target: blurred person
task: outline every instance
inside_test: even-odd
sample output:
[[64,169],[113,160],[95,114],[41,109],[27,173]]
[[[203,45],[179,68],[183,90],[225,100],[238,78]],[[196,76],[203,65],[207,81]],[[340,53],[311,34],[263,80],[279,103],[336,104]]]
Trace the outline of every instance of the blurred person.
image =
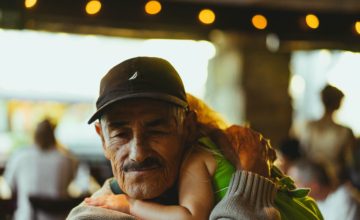
[[289,168],[289,174],[294,180],[298,187],[310,188],[310,195],[317,200],[317,203],[323,215],[324,219],[329,220],[356,220],[360,219],[360,204],[358,199],[352,193],[354,189],[350,183],[343,178],[340,185],[333,185],[327,171],[322,164],[305,159],[296,162],[292,167]]
[[301,159],[293,164],[290,168],[289,166],[288,175],[293,178],[297,186],[301,188],[311,188],[310,194],[315,200],[320,201],[325,200],[329,193],[333,190],[334,186],[332,185],[331,180],[326,170],[321,164],[313,162],[307,159]]
[[[17,208],[15,214],[15,220],[32,219],[34,214],[29,199],[30,196],[39,196],[49,198],[67,198],[68,194],[67,190],[68,186],[73,179],[76,171],[77,162],[68,152],[57,143],[54,132],[55,127],[47,118],[38,124],[34,133],[34,146],[22,149],[14,154],[7,163],[5,169],[4,177],[7,183],[12,189],[13,195],[17,195]],[[37,219],[54,219],[44,213],[38,213]]]
[[290,137],[286,138],[287,139],[282,140],[280,144],[277,152],[278,158],[276,162],[275,160],[275,164],[278,165],[281,170],[286,174],[288,173],[288,170],[292,165],[294,163],[298,160],[303,157],[301,150],[300,143],[298,139]]
[[352,164],[352,153],[354,142],[354,136],[351,129],[335,122],[333,118],[338,109],[340,108],[342,100],[344,96],[343,92],[337,88],[327,84],[323,89],[321,93],[322,102],[325,110],[323,116],[318,120],[309,122],[301,135],[302,146],[304,146],[304,151],[307,157],[322,164],[328,171],[331,179],[335,184],[339,183],[338,177],[341,175],[348,175],[347,168]]
[[[186,98],[184,88],[178,74],[171,64],[161,58],[137,57],[125,61],[112,68],[101,81],[99,97],[97,103],[98,110],[89,121],[90,124],[96,120],[95,127],[102,141],[105,156],[111,161],[114,177],[106,182],[103,188],[73,210],[67,219],[216,219],[279,219],[279,212],[274,208],[275,184],[270,177],[270,167],[275,157],[274,151],[261,134],[240,126],[231,126],[227,132],[220,129],[221,125],[212,122],[217,121],[210,117],[206,118],[194,109],[190,101]],[[224,168],[226,159],[237,167],[223,170],[224,174],[217,177],[218,168]],[[218,181],[224,176],[222,188],[217,188]],[[227,134],[232,132],[236,133],[228,138]],[[214,201],[218,202],[215,206]]]

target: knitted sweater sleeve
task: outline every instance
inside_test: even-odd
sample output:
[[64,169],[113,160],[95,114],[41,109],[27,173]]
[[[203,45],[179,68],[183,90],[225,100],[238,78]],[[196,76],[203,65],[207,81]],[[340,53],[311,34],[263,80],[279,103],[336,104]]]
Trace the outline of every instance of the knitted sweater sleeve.
[[229,188],[225,196],[214,208],[210,216],[210,220],[227,219],[258,220],[280,220],[280,213],[274,206],[274,200],[276,193],[276,189],[275,185],[271,180],[251,172],[238,170],[234,174],[230,183]]

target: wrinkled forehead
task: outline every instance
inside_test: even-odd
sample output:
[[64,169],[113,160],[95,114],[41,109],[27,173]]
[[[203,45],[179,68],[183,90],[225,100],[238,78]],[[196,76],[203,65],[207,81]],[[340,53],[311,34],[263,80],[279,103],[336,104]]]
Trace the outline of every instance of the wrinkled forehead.
[[128,99],[130,100],[125,100],[115,103],[107,109],[103,114],[102,118],[107,121],[122,120],[130,120],[141,119],[145,120],[149,119],[150,120],[154,118],[162,118],[170,120],[174,120],[177,123],[181,121],[181,114],[178,112],[181,111],[181,108],[169,103],[152,99]]

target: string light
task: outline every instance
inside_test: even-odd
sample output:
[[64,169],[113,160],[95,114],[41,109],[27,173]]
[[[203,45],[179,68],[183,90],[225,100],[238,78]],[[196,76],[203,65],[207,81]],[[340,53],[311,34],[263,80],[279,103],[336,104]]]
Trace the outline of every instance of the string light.
[[252,16],[252,23],[254,27],[261,30],[266,28],[267,26],[267,21],[266,17],[260,14],[259,14]]
[[212,10],[208,9],[204,9],[200,11],[198,17],[201,23],[202,22],[204,24],[210,24],[214,23],[215,19],[215,14]]
[[158,1],[152,0],[148,2],[147,2],[145,6],[145,12],[148,14],[153,15],[157,14],[161,11],[162,7],[160,2]]
[[355,27],[355,31],[358,32],[356,33],[360,35],[360,21],[356,21],[354,27]]
[[37,0],[25,0],[24,4],[26,9],[27,7],[28,9],[32,8],[37,4]]
[[306,23],[308,26],[309,27],[312,29],[316,29],[318,28],[320,23],[318,17],[316,15],[312,14],[307,14],[309,15],[306,15],[305,19]]
[[[214,23],[216,19],[216,16],[213,10],[209,9],[203,9],[199,12],[198,17],[199,21],[204,24],[209,25]],[[150,15],[154,15],[159,14],[162,10],[162,6],[159,0],[149,0],[145,5],[145,12]],[[267,28],[268,24],[267,18],[263,15],[257,14],[252,17],[251,21],[253,26],[257,29],[262,30]],[[86,5],[85,10],[87,14],[92,15],[99,13],[102,7],[100,0],[89,0]],[[307,14],[305,17],[305,23],[309,28],[313,29],[317,29],[320,25],[320,21],[318,17],[314,14]],[[25,8],[30,9],[36,6],[39,0],[24,0],[24,4]],[[353,23],[353,30],[356,34],[360,35],[360,20],[358,20]]]
[[87,14],[91,15],[95,15],[96,14],[101,10],[101,2],[97,0],[92,0],[90,1],[86,4],[86,5],[85,9]]

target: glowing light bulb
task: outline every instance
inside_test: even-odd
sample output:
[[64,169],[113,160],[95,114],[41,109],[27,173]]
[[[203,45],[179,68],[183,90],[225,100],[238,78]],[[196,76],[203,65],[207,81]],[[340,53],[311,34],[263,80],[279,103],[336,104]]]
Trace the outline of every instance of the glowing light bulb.
[[320,24],[318,17],[316,15],[312,14],[308,14],[305,19],[306,23],[308,26],[309,27],[312,29],[317,29],[319,26],[319,22]]
[[355,25],[355,31],[358,32],[356,33],[360,35],[360,21],[356,21],[354,27]]
[[265,16],[259,14],[252,17],[252,23],[254,27],[261,30],[266,28],[267,26],[267,20]]
[[32,8],[37,4],[37,0],[25,0],[24,4],[26,9],[27,7],[28,9]]
[[204,9],[202,10],[201,10],[198,16],[199,20],[204,24],[210,24],[214,23],[215,19],[215,14],[212,10],[208,9]]
[[101,9],[101,2],[97,0],[93,0],[89,1],[86,5],[86,8],[85,9],[87,14],[92,15],[97,14]]
[[153,15],[157,14],[161,11],[162,7],[160,2],[158,1],[153,0],[148,2],[147,2],[145,6],[145,12],[148,14]]

